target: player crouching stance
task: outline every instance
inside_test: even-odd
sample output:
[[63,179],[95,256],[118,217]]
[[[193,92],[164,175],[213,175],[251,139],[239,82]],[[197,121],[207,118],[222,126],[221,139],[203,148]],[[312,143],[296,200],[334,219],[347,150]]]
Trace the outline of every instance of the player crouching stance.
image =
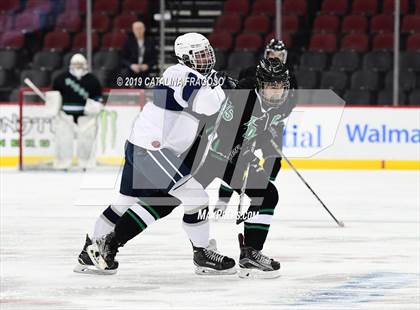
[[[92,74],[88,72],[87,59],[81,54],[76,54],[71,57],[69,71],[61,74],[53,81],[53,89],[61,94],[62,100],[59,98],[61,109],[55,117],[55,138],[56,154],[53,166],[56,169],[67,169],[71,167],[73,158],[73,142],[75,135],[77,138],[77,153],[78,165],[83,169],[89,168],[95,166],[95,142],[97,130],[97,116],[103,107],[101,86],[97,78]],[[57,100],[54,96],[53,100]]]
[[[79,262],[74,271],[78,272],[114,274],[119,266],[115,259],[118,249],[158,220],[164,218],[182,203],[184,207],[183,226],[193,246],[193,262],[197,266],[196,273],[203,274],[229,274],[236,273],[234,260],[218,253],[209,241],[209,220],[199,217],[202,211],[208,212],[209,198],[202,185],[194,178],[189,178],[191,168],[179,156],[190,148],[198,135],[199,119],[218,113],[226,96],[220,86],[215,87],[206,83],[197,84],[198,80],[205,81],[208,75],[212,73],[215,62],[214,52],[207,39],[199,33],[189,33],[176,38],[174,49],[179,63],[168,68],[163,74],[164,85],[159,85],[153,90],[154,100],[146,105],[136,120],[126,145],[124,165],[119,196],[116,202],[107,208],[97,220],[92,242],[88,237],[82,252],[79,256]],[[184,79],[186,83],[178,83]]]

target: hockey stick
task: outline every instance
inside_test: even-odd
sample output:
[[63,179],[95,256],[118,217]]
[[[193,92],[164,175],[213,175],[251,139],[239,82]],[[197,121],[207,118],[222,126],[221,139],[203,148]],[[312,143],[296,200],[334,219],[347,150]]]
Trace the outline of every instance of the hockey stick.
[[29,87],[45,102],[46,102],[46,98],[44,93],[28,78],[25,78],[24,81],[25,84]]
[[300,179],[312,193],[331,217],[332,217],[339,227],[344,227],[344,223],[341,221],[337,220],[337,219],[328,208],[325,204],[316,193],[303,177],[297,170],[290,161],[284,154],[279,146],[276,144],[272,138],[270,141],[273,147],[280,156],[285,159],[285,160],[292,169],[297,175]]
[[[240,224],[241,222],[245,220],[245,218],[248,214],[248,210],[245,214],[242,215],[242,208],[244,201],[246,188],[247,186],[249,173],[250,167],[250,162],[248,162],[247,165],[246,169],[244,172],[243,182],[241,187],[240,196],[240,200],[238,206],[236,224]],[[255,139],[250,150],[254,154],[256,143]]]
[[209,137],[205,150],[201,159],[195,170],[185,177],[177,182],[176,187],[174,184],[174,187],[170,190],[172,191],[177,189],[188,181],[196,175],[199,170],[204,164],[214,139],[216,137],[218,126],[219,128],[224,111],[226,108],[228,100],[227,96],[223,101],[217,117],[215,122],[213,130]]

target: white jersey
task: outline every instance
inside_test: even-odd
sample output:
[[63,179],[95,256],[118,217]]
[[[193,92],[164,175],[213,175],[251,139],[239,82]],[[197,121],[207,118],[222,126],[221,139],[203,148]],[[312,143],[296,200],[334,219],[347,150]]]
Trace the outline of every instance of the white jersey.
[[221,107],[225,94],[219,85],[213,88],[205,84],[196,82],[200,80],[202,81],[206,79],[203,75],[183,64],[178,64],[172,66],[165,70],[162,77],[163,85],[156,86],[154,90],[153,102],[147,103],[135,121],[131,134],[128,140],[132,143],[146,149],[153,150],[164,148],[170,149],[177,155],[179,155],[187,150],[192,144],[197,134],[199,122],[199,114],[208,116],[217,113]]

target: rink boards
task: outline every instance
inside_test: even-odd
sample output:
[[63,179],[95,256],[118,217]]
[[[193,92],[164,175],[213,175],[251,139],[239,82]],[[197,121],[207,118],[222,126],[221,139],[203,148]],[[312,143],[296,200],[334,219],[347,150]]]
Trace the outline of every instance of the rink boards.
[[[285,154],[289,156],[297,167],[305,169],[420,169],[420,107],[351,107],[339,108],[318,106],[314,107],[305,106],[296,108],[286,122],[286,129],[283,137]],[[133,122],[140,111],[139,106],[109,105],[98,117],[99,130],[97,136],[96,155],[98,163],[102,165],[121,165],[125,140],[129,135]],[[51,119],[37,115],[35,112],[26,114],[23,125],[22,155],[25,162],[35,162],[54,158],[54,125]],[[0,143],[0,166],[17,167],[19,159],[18,127],[19,129],[18,104],[0,104],[0,128],[1,132]]]

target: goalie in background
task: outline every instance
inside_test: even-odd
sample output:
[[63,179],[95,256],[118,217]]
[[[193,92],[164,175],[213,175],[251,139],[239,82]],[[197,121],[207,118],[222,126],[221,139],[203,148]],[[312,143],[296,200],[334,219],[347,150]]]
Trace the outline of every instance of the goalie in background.
[[60,105],[61,108],[56,115],[55,120],[55,138],[56,154],[53,166],[56,169],[67,169],[72,166],[74,150],[73,149],[74,140],[76,137],[77,145],[77,161],[80,168],[84,169],[95,166],[95,141],[97,130],[97,116],[103,107],[102,90],[99,80],[92,74],[88,72],[88,67],[86,58],[81,54],[74,54],[70,61],[69,71],[63,73],[56,77],[53,83],[53,91],[58,91],[62,96],[52,96],[53,100],[62,102],[54,102],[53,105]]

